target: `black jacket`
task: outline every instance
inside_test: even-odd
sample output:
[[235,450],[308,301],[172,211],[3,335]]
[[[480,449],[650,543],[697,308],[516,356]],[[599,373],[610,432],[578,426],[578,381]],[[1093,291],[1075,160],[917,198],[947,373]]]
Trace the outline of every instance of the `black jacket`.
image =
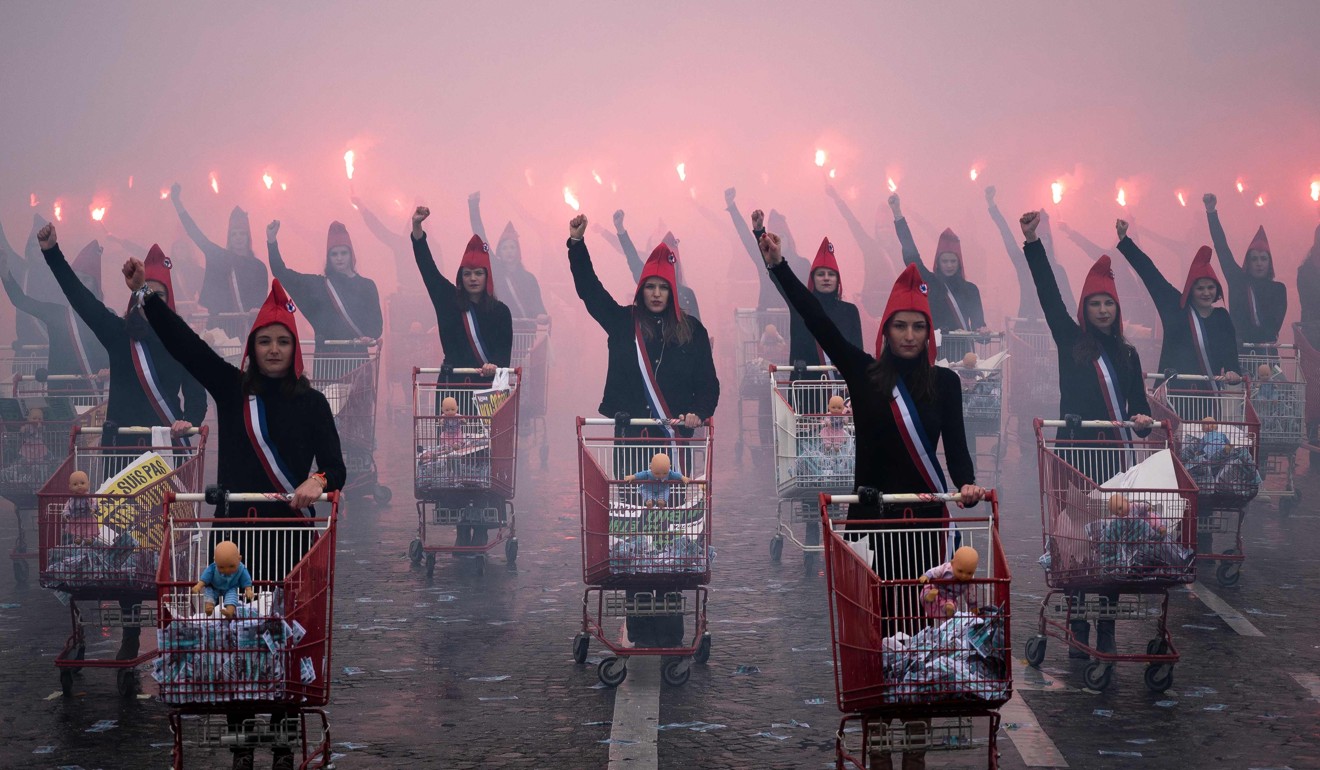
[[332,284],[350,317],[364,336],[379,339],[383,332],[383,322],[379,297],[375,282],[358,274],[352,277],[330,270],[324,275],[305,274],[291,270],[284,263],[277,244],[267,242],[271,273],[281,282],[314,329],[318,346],[326,340],[352,340],[359,336],[344,319],[332,300],[328,284]]
[[[584,241],[569,239],[568,246],[570,267],[577,293],[591,316],[607,332],[608,364],[603,396],[598,412],[610,418],[623,411],[635,418],[653,417],[645,392],[643,377],[638,365],[635,340],[635,312],[640,312],[642,323],[657,323],[659,318],[643,311],[636,311],[632,304],[622,305],[616,302],[597,277]],[[707,331],[697,318],[687,318],[692,328],[692,338],[688,343],[674,347],[666,346],[659,334],[646,343],[647,353],[671,417],[692,412],[704,419],[712,416],[718,404],[720,388]]]
[[[818,300],[826,314],[848,342],[858,348],[864,349],[859,311],[855,304],[840,300],[837,292],[827,295],[817,293],[813,288],[811,292]],[[790,323],[790,363],[804,362],[808,365],[825,365],[825,361],[821,360],[822,349],[818,348],[817,341],[794,306],[789,303]],[[788,299],[773,270],[769,271],[772,282],[787,303]]]
[[[943,332],[964,330],[973,331],[986,326],[979,288],[973,283],[966,280],[961,269],[952,277],[928,270],[923,263],[906,219],[895,220],[895,228],[901,244],[905,264],[917,264],[923,280],[928,284],[932,318],[935,328]],[[949,294],[956,300],[961,316],[955,310]]]
[[2,277],[4,289],[10,300],[19,311],[38,320],[45,328],[49,343],[47,368],[50,374],[84,375],[78,351],[80,345],[86,356],[91,371],[86,374],[93,374],[109,366],[109,360],[104,347],[81,318],[71,313],[67,305],[41,301],[27,295],[17,281],[9,273]]
[[202,423],[207,410],[206,395],[202,387],[170,353],[145,319],[131,312],[128,317],[119,316],[102,304],[74,273],[58,246],[42,252],[47,263],[73,309],[83,320],[105,349],[109,361],[110,385],[106,421],[121,426],[158,426],[167,424],[158,415],[137,377],[132,351],[134,337],[144,343],[156,367],[168,406],[175,416],[196,426]]
[[[826,314],[817,299],[796,277],[785,262],[771,269],[790,302],[847,382],[852,405],[856,435],[855,487],[867,486],[889,493],[920,493],[929,491],[924,479],[902,441],[892,409],[892,394],[878,392],[867,372],[877,359],[846,339]],[[942,440],[952,488],[975,483],[975,472],[964,429],[960,376],[946,368],[936,366],[937,390],[934,401],[918,402],[918,413],[931,441],[937,444]],[[916,368],[914,364],[900,361],[900,370]]]
[[474,305],[461,306],[455,284],[444,277],[437,269],[425,235],[419,240],[411,238],[415,260],[435,310],[444,357],[444,363],[455,368],[478,368],[482,365],[468,339],[463,317],[469,307],[476,307],[475,316],[489,362],[501,367],[510,366],[513,335],[511,314],[508,307],[497,299]]
[[202,285],[199,295],[199,304],[212,314],[248,311],[260,308],[269,292],[269,283],[266,265],[252,254],[240,255],[211,241],[201,230],[190,215],[179,205],[176,210],[186,233],[204,253],[205,263]]
[[[1146,286],[1161,320],[1162,332],[1162,345],[1159,366],[1160,373],[1173,368],[1178,373],[1200,375],[1204,373],[1198,350],[1193,338],[1190,314],[1196,312],[1191,306],[1182,307],[1182,292],[1166,279],[1148,256],[1129,238],[1125,237],[1117,246]],[[1214,308],[1211,314],[1203,320],[1207,335],[1207,349],[1213,376],[1230,371],[1241,373],[1235,327],[1229,313],[1222,308]]]
[[[217,406],[218,442],[217,483],[229,492],[280,492],[268,477],[247,434],[244,415],[249,401],[243,387],[241,371],[221,357],[157,296],[151,295],[146,302],[145,311],[152,327],[171,354],[188,363],[188,370],[212,396]],[[312,388],[291,396],[285,395],[277,382],[257,375],[261,382],[269,435],[297,485],[310,475],[313,465],[326,476],[327,492],[342,489],[346,475],[338,434],[330,407],[323,394]],[[287,505],[255,506],[259,517],[289,517],[293,515]],[[245,516],[246,508],[228,510],[229,516]]]
[[[1262,343],[1277,342],[1287,311],[1287,291],[1284,284],[1269,277],[1257,279],[1252,277],[1235,261],[1217,212],[1207,213],[1213,243],[1228,291],[1228,306],[1240,343]],[[1257,313],[1254,320],[1251,311],[1251,300],[1254,295]]]

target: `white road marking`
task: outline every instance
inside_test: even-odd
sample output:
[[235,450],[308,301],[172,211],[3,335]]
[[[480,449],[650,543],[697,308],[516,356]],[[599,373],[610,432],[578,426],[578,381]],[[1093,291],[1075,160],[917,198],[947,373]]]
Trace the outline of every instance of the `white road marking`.
[[635,656],[628,660],[628,672],[624,682],[615,690],[613,721],[610,738],[608,767],[614,770],[625,768],[629,770],[655,770],[658,766],[657,735],[660,690],[661,686],[660,670],[661,658],[654,656]]
[[1015,691],[1010,701],[1000,708],[1001,726],[1011,723],[1016,723],[1017,727],[1005,731],[1022,757],[1026,767],[1067,768],[1068,764],[1054,743],[1040,726],[1034,714],[1018,693]]
[[[1030,666],[1024,663],[1022,659],[1014,658],[1013,663],[1014,667],[1013,678],[1014,690],[1037,691],[1075,691],[1076,688],[1070,687],[1042,670]],[[1062,648],[1066,650],[1066,645]]]
[[1210,590],[1202,583],[1198,581],[1186,590],[1221,617],[1230,627],[1240,635],[1252,637],[1264,637],[1265,635],[1237,611],[1221,598]]
[[1320,676],[1308,673],[1291,673],[1290,676],[1309,692],[1311,697],[1320,701]]

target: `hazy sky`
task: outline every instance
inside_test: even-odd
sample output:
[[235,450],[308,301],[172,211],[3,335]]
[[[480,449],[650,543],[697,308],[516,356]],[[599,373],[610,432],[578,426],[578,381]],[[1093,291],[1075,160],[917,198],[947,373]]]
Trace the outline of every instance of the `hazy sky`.
[[[1207,240],[1200,193],[1217,191],[1230,238],[1242,248],[1259,222],[1268,225],[1285,279],[1309,244],[1317,214],[1308,185],[1320,176],[1320,3],[1297,2],[940,2],[571,2],[43,3],[6,0],[0,7],[0,132],[5,148],[0,176],[0,216],[13,243],[25,238],[33,209],[49,217],[55,199],[64,205],[66,243],[95,236],[87,209],[107,204],[106,226],[142,242],[177,238],[177,220],[159,192],[177,179],[202,227],[219,239],[230,206],[249,208],[257,238],[266,220],[282,218],[291,262],[308,270],[323,264],[325,224],[339,218],[350,226],[361,251],[371,242],[349,202],[342,153],[357,150],[355,190],[402,232],[407,208],[422,200],[437,212],[430,230],[450,258],[468,237],[465,196],[482,189],[492,237],[509,217],[524,231],[528,263],[539,272],[562,271],[568,185],[594,222],[607,225],[614,208],[628,208],[633,231],[644,243],[660,218],[681,234],[691,280],[707,284],[737,270],[725,261],[738,254],[729,231],[698,216],[692,200],[723,215],[722,189],[736,184],[743,211],[773,206],[787,213],[803,252],[831,234],[846,272],[861,268],[856,249],[823,189],[827,169],[868,227],[894,178],[925,250],[933,250],[935,230],[950,225],[963,234],[971,279],[997,287],[1004,253],[984,211],[982,185],[995,183],[1006,215],[1042,205],[1102,243],[1111,244],[1117,185],[1123,184],[1136,222],[1178,238]],[[1060,205],[1049,204],[1049,183],[1063,177],[1069,186]],[[1084,260],[1065,251],[1068,268],[1080,278]],[[376,271],[388,290],[394,271],[386,260]],[[824,169],[812,163],[817,147],[829,153]]]

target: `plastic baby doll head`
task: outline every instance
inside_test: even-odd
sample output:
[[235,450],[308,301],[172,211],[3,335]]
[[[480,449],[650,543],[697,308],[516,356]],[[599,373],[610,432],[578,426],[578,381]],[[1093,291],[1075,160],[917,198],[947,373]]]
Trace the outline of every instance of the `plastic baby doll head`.
[[43,422],[44,418],[44,413],[42,409],[38,408],[31,408],[27,414],[27,422],[31,424],[39,424]]
[[763,343],[777,342],[782,339],[775,325],[773,324],[767,324],[763,331],[762,340]]
[[74,471],[69,475],[67,483],[69,491],[75,495],[86,495],[89,490],[89,479],[87,474],[82,471]]
[[1111,516],[1119,518],[1125,517],[1129,514],[1130,508],[1130,501],[1123,495],[1115,492],[1109,499],[1108,506]]
[[965,368],[972,369],[977,367],[978,357],[976,353],[972,352],[968,352],[962,359],[962,366]]
[[837,416],[845,414],[846,404],[843,398],[838,395],[834,395],[829,399],[827,407],[829,414]]
[[670,457],[664,453],[657,453],[652,458],[650,462],[650,472],[657,478],[663,478],[669,474],[671,467]]
[[445,397],[442,401],[441,407],[442,415],[448,417],[457,416],[458,412],[458,407],[456,399],[453,397]]
[[956,580],[964,582],[973,579],[979,563],[979,554],[975,549],[969,546],[962,546],[956,550],[951,561],[951,567]]
[[234,542],[226,540],[220,542],[215,546],[213,560],[219,573],[226,575],[231,575],[237,572],[241,561],[241,557],[238,547]]
[[1212,418],[1206,417],[1201,420],[1203,433],[1210,433],[1217,430],[1217,426]]
[[1268,364],[1262,363],[1257,367],[1257,375],[1259,380],[1263,381],[1271,379],[1273,374],[1271,368]]

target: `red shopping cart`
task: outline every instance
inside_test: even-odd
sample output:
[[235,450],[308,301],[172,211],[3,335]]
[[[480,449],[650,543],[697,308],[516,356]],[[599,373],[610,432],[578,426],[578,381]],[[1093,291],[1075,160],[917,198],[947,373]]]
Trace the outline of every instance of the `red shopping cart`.
[[[414,567],[424,560],[427,578],[433,577],[437,553],[471,556],[478,574],[483,573],[487,554],[502,543],[508,565],[515,565],[518,549],[513,501],[516,484],[520,382],[521,370],[505,370],[507,383],[449,381],[479,374],[477,369],[413,369],[413,394],[414,490],[419,520],[418,536],[410,543],[409,554]],[[450,542],[441,534],[454,526],[457,536]],[[438,375],[441,382],[423,382]]]
[[513,327],[513,342],[511,352],[511,364],[522,372],[519,429],[537,442],[539,459],[543,469],[548,466],[549,446],[545,420],[548,406],[548,389],[550,358],[550,322],[531,319],[515,319]]
[[[596,668],[600,681],[613,688],[625,679],[630,656],[666,656],[661,672],[664,682],[677,687],[689,680],[692,663],[708,661],[712,640],[707,631],[706,607],[711,558],[711,484],[713,423],[708,419],[691,437],[670,436],[658,420],[577,418],[584,584],[582,629],[572,642],[575,662],[584,664],[593,637],[611,653]],[[629,478],[648,471],[657,453],[669,454],[674,480]],[[620,633],[620,623],[628,629],[626,642]]]
[[[998,710],[1012,695],[1010,575],[999,536],[997,498],[992,491],[986,502],[990,512],[939,518],[905,517],[865,521],[844,519],[847,504],[900,505],[958,502],[962,496],[923,494],[883,495],[865,489],[863,496],[820,496],[838,709],[844,713],[836,739],[836,767],[890,768],[892,753],[987,749],[989,768],[997,767]],[[973,546],[981,557],[971,580],[923,580],[923,573],[947,561],[960,546]],[[976,719],[988,719],[984,732],[977,729]]]
[[327,340],[310,347],[312,364],[311,384],[325,395],[333,413],[340,438],[349,481],[343,492],[346,497],[370,496],[379,504],[387,504],[392,497],[392,490],[379,482],[375,457],[376,443],[376,421],[381,354],[380,342],[364,345],[354,341]]
[[752,447],[754,460],[768,455],[772,445],[771,424],[772,415],[771,392],[772,383],[767,367],[777,361],[788,362],[789,315],[786,307],[768,309],[736,308],[734,321],[737,338],[734,348],[736,375],[738,383],[738,427],[735,443],[736,456],[741,460],[746,447]]
[[[119,427],[118,435],[151,438],[151,446],[101,446],[102,427],[75,427],[70,434],[68,455],[38,493],[39,571],[41,587],[55,590],[70,608],[71,632],[55,661],[64,695],[71,695],[74,677],[82,668],[115,669],[119,692],[127,697],[137,691],[136,667],[155,657],[154,648],[126,660],[86,659],[89,629],[132,629],[156,627],[155,578],[166,521],[172,513],[164,502],[167,492],[191,492],[202,487],[208,434],[206,427],[190,430],[187,443],[174,443],[154,440],[150,427]],[[69,475],[80,471],[88,476],[88,494],[76,494],[69,489]]]
[[[1244,375],[1252,379],[1251,398],[1260,421],[1260,447],[1264,480],[1262,495],[1275,501],[1281,514],[1288,515],[1295,509],[1297,502],[1295,479],[1297,451],[1308,443],[1311,408],[1307,385],[1308,356],[1314,356],[1315,352],[1307,342],[1300,323],[1295,328],[1295,344],[1242,344],[1239,358]],[[1317,359],[1309,368],[1316,368]]]
[[[1007,334],[1002,332],[973,332],[959,331],[941,335],[940,355],[948,360],[950,369],[959,375],[962,393],[965,432],[979,478],[986,487],[997,487],[1000,478],[1004,450],[1003,407],[1005,372],[1010,355],[1007,351]],[[1033,377],[1041,376],[1038,371]]]
[[[205,494],[167,494],[165,501],[173,514],[166,520],[155,584],[159,609],[157,631],[160,651],[153,667],[162,702],[171,707],[170,723],[173,735],[172,768],[183,770],[185,748],[268,748],[289,750],[300,757],[300,768],[332,768],[328,720],[322,708],[330,701],[332,618],[339,493],[318,498],[330,506],[313,518],[264,519],[248,518],[211,518],[203,515],[203,505],[281,501],[291,499],[286,494],[226,494],[213,488]],[[253,573],[254,599],[238,605],[232,618],[224,617],[218,608],[207,614],[204,597],[193,589],[200,575],[211,562],[214,545],[222,539],[234,542]]]
[[[1038,667],[1044,659],[1047,637],[1052,636],[1092,658],[1083,675],[1086,686],[1097,691],[1108,688],[1117,662],[1146,663],[1145,684],[1152,690],[1162,692],[1172,685],[1174,664],[1180,659],[1167,626],[1169,588],[1194,582],[1197,489],[1180,460],[1166,425],[1157,422],[1150,438],[1102,441],[1062,440],[1052,434],[1062,428],[1132,429],[1134,424],[1108,421],[1034,421],[1038,443],[1045,574],[1049,591],[1041,604],[1038,633],[1026,642],[1027,663]],[[1072,622],[1150,621],[1154,617],[1155,631],[1143,652],[1121,651],[1103,652],[1072,633]]]

